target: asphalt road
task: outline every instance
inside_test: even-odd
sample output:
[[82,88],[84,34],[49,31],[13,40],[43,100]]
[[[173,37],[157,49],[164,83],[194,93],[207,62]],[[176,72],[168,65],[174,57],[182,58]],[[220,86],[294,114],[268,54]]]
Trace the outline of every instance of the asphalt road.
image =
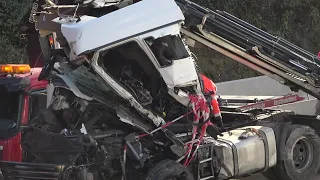
[[[252,175],[252,176],[245,178],[240,179],[242,180],[266,180],[268,179],[264,178],[264,176],[260,174],[255,174],[257,175]],[[320,178],[320,176],[318,176],[313,179],[309,179],[312,180],[319,180]]]
[[264,176],[260,174],[256,174],[249,177],[240,179],[243,180],[266,180],[268,179],[264,178]]

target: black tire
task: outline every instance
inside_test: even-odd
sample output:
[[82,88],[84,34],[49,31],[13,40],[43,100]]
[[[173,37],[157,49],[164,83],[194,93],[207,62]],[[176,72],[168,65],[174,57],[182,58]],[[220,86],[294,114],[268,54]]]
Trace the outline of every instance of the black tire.
[[194,180],[194,178],[188,169],[184,166],[183,165],[172,160],[164,160],[155,165],[154,167],[149,170],[145,177],[145,180],[174,180]]
[[315,176],[316,176],[320,168],[320,138],[315,131],[315,130],[307,126],[297,125],[292,125],[289,130],[287,136],[286,143],[284,149],[279,149],[280,152],[286,152],[284,156],[284,160],[279,162],[276,166],[264,173],[265,177],[271,180],[311,180]]

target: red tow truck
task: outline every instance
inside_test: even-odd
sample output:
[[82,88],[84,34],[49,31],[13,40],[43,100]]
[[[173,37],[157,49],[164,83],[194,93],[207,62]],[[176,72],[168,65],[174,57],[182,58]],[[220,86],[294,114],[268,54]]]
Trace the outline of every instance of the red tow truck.
[[[0,159],[4,161],[11,161],[20,162],[24,161],[24,153],[20,144],[21,138],[21,132],[18,128],[25,126],[37,116],[42,110],[46,109],[47,102],[46,89],[48,82],[45,80],[39,81],[38,78],[44,65],[44,59],[51,55],[45,53],[50,52],[42,48],[46,48],[50,49],[54,44],[52,34],[39,38],[38,33],[32,20],[32,16],[34,12],[31,7],[31,13],[25,15],[20,24],[20,36],[22,41],[26,41],[27,43],[26,49],[29,61],[29,64],[0,64],[0,92],[1,96],[0,107]],[[38,6],[37,1],[35,1],[34,6]],[[13,134],[15,136],[9,139],[6,137],[12,137]],[[41,1],[40,6],[45,2]]]
[[[0,92],[1,96],[0,107],[0,158],[5,161],[14,161],[19,162],[23,161],[23,151],[20,144],[21,136],[21,132],[16,128],[27,125],[28,121],[33,119],[41,110],[46,108],[46,89],[47,81],[38,81],[38,77],[41,71],[41,67],[31,68],[26,64],[7,64],[3,65],[0,65]],[[13,138],[5,140],[7,136],[10,136],[15,133]]]

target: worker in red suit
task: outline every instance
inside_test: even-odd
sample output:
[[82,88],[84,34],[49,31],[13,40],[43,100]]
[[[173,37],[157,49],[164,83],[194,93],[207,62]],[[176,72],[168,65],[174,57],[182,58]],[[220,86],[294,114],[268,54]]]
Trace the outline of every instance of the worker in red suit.
[[212,109],[212,113],[216,120],[221,121],[222,121],[222,118],[220,109],[218,101],[216,97],[217,87],[212,80],[202,74],[200,75],[203,82],[204,92],[208,95],[212,97],[208,99],[212,101],[210,102]]
[[[218,139],[218,135],[223,136],[220,132],[224,131],[224,127],[222,119],[221,111],[220,110],[219,103],[216,97],[217,87],[212,80],[208,78],[202,74],[200,74],[200,78],[202,81],[203,86],[204,90],[205,96],[207,99],[207,103],[210,103],[211,107],[212,114],[214,118],[215,119],[211,119],[212,124],[206,128],[206,133],[207,133],[212,137],[215,139]],[[220,124],[220,130],[218,127]]]

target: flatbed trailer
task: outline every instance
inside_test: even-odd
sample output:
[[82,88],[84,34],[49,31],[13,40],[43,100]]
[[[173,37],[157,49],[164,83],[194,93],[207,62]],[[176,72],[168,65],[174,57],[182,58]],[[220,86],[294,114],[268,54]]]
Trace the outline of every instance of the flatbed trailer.
[[240,110],[264,109],[268,108],[272,108],[276,106],[288,104],[298,102],[304,100],[305,98],[298,95],[294,95],[276,96],[242,96],[220,95],[219,94],[218,99],[220,103],[220,106],[225,107],[236,108]]

